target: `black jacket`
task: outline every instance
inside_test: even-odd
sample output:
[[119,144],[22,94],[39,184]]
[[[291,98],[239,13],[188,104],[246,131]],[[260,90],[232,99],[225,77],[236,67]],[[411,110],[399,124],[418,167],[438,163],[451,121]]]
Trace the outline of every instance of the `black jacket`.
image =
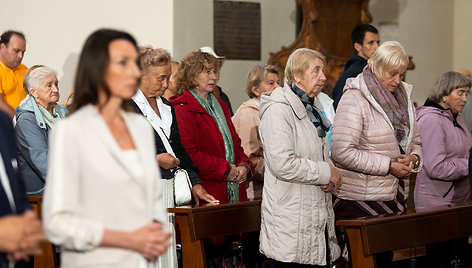
[[[200,184],[201,180],[198,175],[199,171],[197,166],[193,163],[188,154],[183,146],[181,141],[179,132],[174,108],[172,104],[164,98],[161,97],[164,104],[170,106],[172,114],[172,119],[171,132],[169,142],[176,156],[180,161],[179,167],[185,169],[189,176],[192,185]],[[158,133],[154,129],[154,138],[156,150],[156,154],[167,153],[166,149]],[[167,170],[160,167],[162,179],[169,179],[173,178],[173,170]],[[135,112],[142,114],[142,112],[134,101],[130,101],[130,106]]]
[[335,110],[336,110],[339,102],[343,93],[343,89],[348,78],[357,77],[363,70],[363,69],[367,64],[367,60],[357,54],[350,57],[346,63],[344,70],[333,89],[332,94],[334,102],[333,105]]
[[221,87],[219,86],[216,87],[218,88],[220,95],[220,99],[224,101],[228,106],[230,111],[231,117],[234,115],[230,100],[229,101],[229,97],[223,92]]
[[[27,210],[32,208],[27,199],[25,192],[24,185],[18,169],[16,141],[11,118],[6,114],[0,110],[0,150],[1,156],[0,161],[3,161],[6,173],[8,177],[12,193],[16,208],[16,214],[22,214]],[[0,182],[0,217],[12,214],[15,214],[11,209],[8,198],[2,184]],[[7,261],[4,254],[0,253],[0,267],[7,267]]]

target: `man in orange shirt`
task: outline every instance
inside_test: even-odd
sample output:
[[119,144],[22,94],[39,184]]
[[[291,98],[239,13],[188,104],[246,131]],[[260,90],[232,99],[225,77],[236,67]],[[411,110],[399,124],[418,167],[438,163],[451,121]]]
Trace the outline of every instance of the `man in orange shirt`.
[[23,88],[23,79],[24,75],[28,69],[25,65],[21,64],[26,48],[26,41],[24,35],[19,32],[9,30],[3,33],[0,37],[0,109],[4,111],[12,118],[15,116],[15,110],[26,96],[26,92]]

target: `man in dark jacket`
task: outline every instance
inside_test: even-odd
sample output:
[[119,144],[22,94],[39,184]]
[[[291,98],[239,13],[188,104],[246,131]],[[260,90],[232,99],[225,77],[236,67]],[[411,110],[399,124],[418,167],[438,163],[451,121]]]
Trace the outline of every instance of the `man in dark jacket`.
[[350,57],[347,62],[345,66],[344,71],[339,78],[334,88],[333,87],[332,95],[334,100],[333,104],[335,111],[343,93],[343,89],[348,78],[355,77],[362,72],[363,68],[367,65],[367,61],[373,54],[379,45],[379,41],[378,30],[374,26],[367,24],[358,25],[352,32],[351,36],[353,47],[356,52],[356,54]]
[[15,138],[11,118],[4,112],[0,110],[0,268],[10,267],[7,258],[11,260],[25,259],[30,255],[35,254],[40,252],[39,245],[45,238],[40,223],[30,205],[26,197],[23,183],[19,176],[17,160],[17,151]]

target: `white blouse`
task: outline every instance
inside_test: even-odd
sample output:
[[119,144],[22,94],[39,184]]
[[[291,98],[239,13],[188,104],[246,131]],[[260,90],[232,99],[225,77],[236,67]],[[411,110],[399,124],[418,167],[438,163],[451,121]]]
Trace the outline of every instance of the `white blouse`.
[[152,108],[144,95],[141,90],[138,90],[135,96],[132,98],[148,121],[156,132],[157,132],[165,147],[167,152],[175,157],[175,154],[168,140],[170,138],[172,121],[172,116],[171,107],[165,105],[160,97],[156,97],[157,106],[160,114],[160,118]]

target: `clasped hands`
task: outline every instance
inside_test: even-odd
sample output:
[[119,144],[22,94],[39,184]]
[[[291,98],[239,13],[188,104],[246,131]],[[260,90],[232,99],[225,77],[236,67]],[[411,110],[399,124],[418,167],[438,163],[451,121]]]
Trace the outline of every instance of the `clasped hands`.
[[41,254],[40,243],[46,241],[46,237],[44,233],[40,222],[33,210],[29,210],[20,215],[13,215],[5,216],[0,219],[0,252],[7,253],[8,260],[27,260],[29,255],[37,255]]
[[336,168],[332,167],[330,167],[331,171],[331,176],[330,181],[329,183],[325,185],[321,185],[320,188],[325,192],[331,192],[335,190],[339,189],[342,183],[341,180],[341,176],[339,172]]
[[245,182],[247,178],[248,170],[244,165],[237,166],[233,164],[230,164],[230,171],[228,175],[227,176],[227,180],[230,181],[234,181],[240,183],[238,184]]
[[165,253],[170,245],[170,240],[171,234],[163,229],[163,225],[155,220],[154,222],[148,225],[142,227],[138,229],[131,233],[133,243],[130,245],[132,249],[142,254],[146,259],[151,260]]
[[409,176],[413,171],[414,163],[418,162],[418,157],[415,155],[402,155],[395,160],[397,161],[391,161],[390,164],[389,170],[389,174],[391,174],[398,178],[403,178]]

